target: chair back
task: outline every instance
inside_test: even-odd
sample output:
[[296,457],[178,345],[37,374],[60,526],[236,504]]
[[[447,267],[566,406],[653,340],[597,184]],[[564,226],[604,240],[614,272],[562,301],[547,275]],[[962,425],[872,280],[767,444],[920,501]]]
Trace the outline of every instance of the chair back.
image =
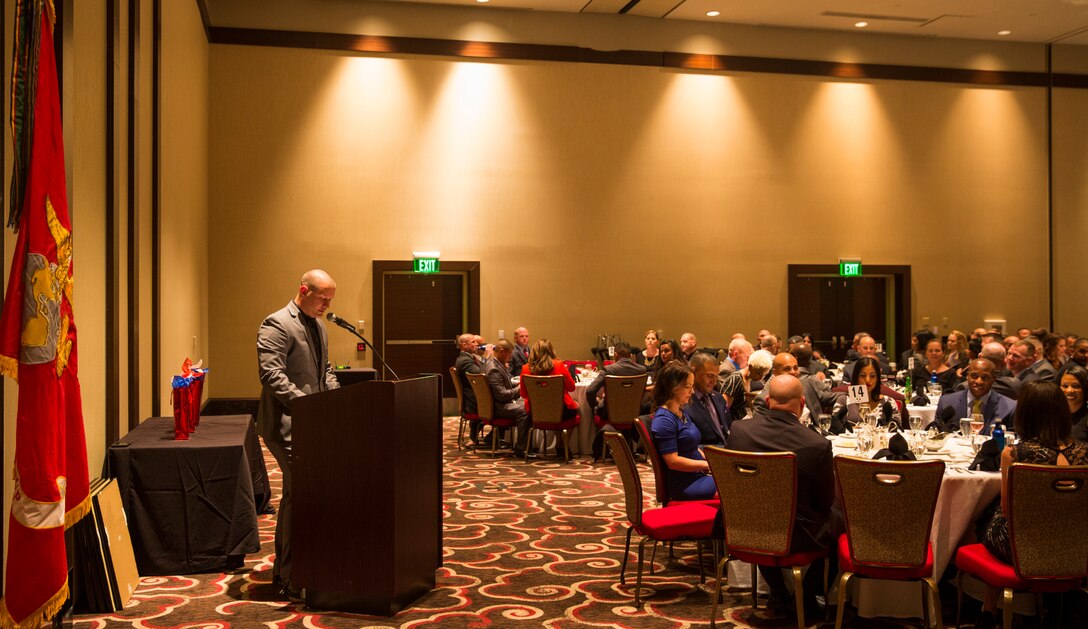
[[1008,470],[1008,518],[1014,570],[1022,579],[1043,578],[1081,579],[1088,575],[1088,539],[1082,529],[1088,517],[1088,466],[1057,466],[1014,463]]
[[643,492],[640,479],[631,449],[625,437],[619,432],[604,432],[605,443],[610,448],[620,476],[624,490],[626,512],[631,525],[636,527],[640,525],[643,511]]
[[871,460],[838,455],[834,461],[850,545],[850,556],[856,564],[880,567],[920,568],[926,565],[931,528],[945,467],[943,461],[893,461]]
[[791,452],[756,453],[735,451],[715,446],[706,446],[704,451],[720,497],[727,548],[737,550],[783,557],[789,553],[796,508],[796,490],[797,486],[796,455]]
[[650,429],[652,415],[636,417],[634,424],[652,469],[655,483],[655,498],[658,504],[664,506],[669,502],[664,475],[664,465],[654,443]]
[[641,406],[645,391],[648,374],[641,374],[628,376],[606,375],[604,380],[605,402],[608,413],[608,421],[614,428],[629,428],[641,412]]
[[477,403],[477,412],[481,420],[491,421],[494,417],[494,405],[492,393],[484,374],[466,373],[475,396]]
[[559,424],[562,420],[562,414],[564,406],[564,377],[560,375],[547,375],[541,376],[525,374],[521,376],[521,382],[525,385],[533,423],[536,427]]
[[459,412],[460,415],[464,416],[463,389],[459,374],[456,368],[451,366],[449,370],[455,389]]

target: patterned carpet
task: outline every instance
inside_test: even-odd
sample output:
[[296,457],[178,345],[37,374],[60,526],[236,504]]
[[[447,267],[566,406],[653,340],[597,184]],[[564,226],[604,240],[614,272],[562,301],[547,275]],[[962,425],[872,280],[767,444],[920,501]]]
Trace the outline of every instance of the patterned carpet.
[[[612,463],[594,465],[584,457],[565,464],[554,459],[523,461],[501,456],[496,459],[456,450],[456,418],[444,420],[445,477],[444,498],[444,564],[437,574],[438,587],[392,618],[318,612],[279,597],[270,584],[275,515],[260,516],[261,553],[247,557],[244,567],[232,573],[143,578],[124,612],[103,616],[75,616],[74,625],[81,627],[289,627],[504,627],[518,625],[552,627],[645,627],[678,628],[709,625],[709,579],[701,586],[694,545],[676,548],[675,561],[665,552],[657,552],[654,575],[644,574],[644,608],[633,607],[635,553],[628,565],[628,585],[618,585],[618,574],[627,526],[620,479]],[[763,610],[751,611],[745,591],[729,593],[719,611],[720,627],[795,627],[790,617],[773,617]],[[279,495],[280,471],[266,449],[265,456],[276,502]],[[645,491],[654,488],[649,468],[641,464]],[[901,626],[897,623],[862,623],[868,626]]]

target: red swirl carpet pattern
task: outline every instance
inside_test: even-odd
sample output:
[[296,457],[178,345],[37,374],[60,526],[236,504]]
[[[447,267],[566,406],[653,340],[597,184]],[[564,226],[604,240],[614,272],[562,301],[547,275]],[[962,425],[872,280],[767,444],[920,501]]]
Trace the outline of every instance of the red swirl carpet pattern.
[[[706,584],[700,584],[695,545],[676,546],[675,559],[669,559],[667,549],[657,550],[654,574],[644,573],[644,607],[634,608],[635,551],[629,560],[627,585],[619,585],[618,575],[627,527],[621,481],[612,462],[594,465],[586,456],[567,464],[553,459],[531,459],[529,463],[509,457],[491,458],[455,448],[457,421],[447,417],[444,428],[444,563],[437,575],[436,588],[394,617],[376,617],[312,610],[279,596],[270,583],[276,515],[260,515],[261,553],[249,556],[238,572],[144,578],[124,611],[111,615],[74,617],[77,627],[198,627],[202,629],[255,626],[324,628],[357,627],[506,627],[515,625],[552,627],[645,627],[678,628],[709,625],[711,568]],[[724,608],[719,607],[719,627],[795,627],[793,617],[771,617],[764,610],[751,611],[745,591],[727,593]],[[273,458],[265,452],[275,503],[279,496],[280,473]],[[653,491],[651,469],[640,463],[646,490]]]

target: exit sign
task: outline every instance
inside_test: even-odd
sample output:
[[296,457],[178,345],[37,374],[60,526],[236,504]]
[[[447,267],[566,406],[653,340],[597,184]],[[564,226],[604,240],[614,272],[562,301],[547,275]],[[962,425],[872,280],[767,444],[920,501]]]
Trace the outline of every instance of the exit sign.
[[418,273],[427,274],[438,273],[440,269],[439,259],[437,257],[431,258],[413,258],[413,272]]
[[839,274],[843,277],[858,277],[862,276],[862,265],[861,260],[850,260],[840,259],[839,264]]

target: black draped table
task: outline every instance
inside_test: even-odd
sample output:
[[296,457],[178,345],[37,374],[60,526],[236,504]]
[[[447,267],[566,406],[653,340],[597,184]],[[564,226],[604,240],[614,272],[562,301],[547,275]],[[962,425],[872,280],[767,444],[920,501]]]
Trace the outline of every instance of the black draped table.
[[268,507],[269,491],[263,456],[252,419],[247,415],[202,417],[198,427],[188,440],[174,441],[174,418],[149,418],[108,449],[111,474],[117,479],[131,534],[137,566],[141,575],[173,575],[217,571],[240,566],[246,553],[258,552],[260,545],[256,511]]

